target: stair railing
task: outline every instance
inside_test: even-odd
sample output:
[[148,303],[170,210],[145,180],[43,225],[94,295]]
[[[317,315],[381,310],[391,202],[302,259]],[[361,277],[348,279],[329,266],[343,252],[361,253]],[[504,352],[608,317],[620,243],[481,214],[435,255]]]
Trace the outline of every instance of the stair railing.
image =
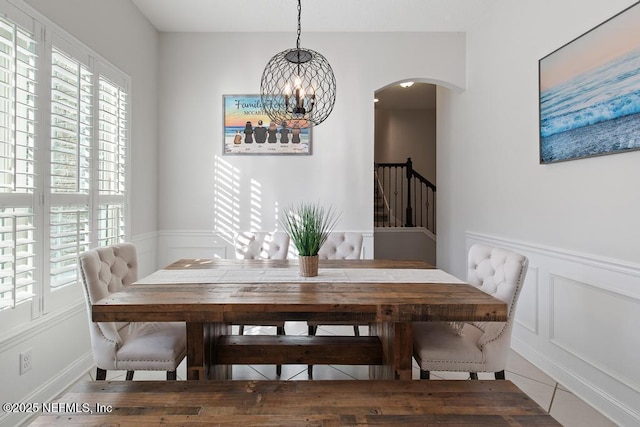
[[[396,220],[397,222],[395,215],[390,206],[387,196],[385,192],[377,170],[374,170],[375,187],[374,202],[375,203],[374,210],[375,220],[376,226],[391,226],[392,219],[395,226]],[[376,212],[379,205],[378,201],[381,201],[382,213]]]
[[423,227],[435,234],[436,227],[435,216],[436,186],[423,176],[413,169],[411,158],[408,158],[406,163],[374,163],[374,175],[376,182],[375,193],[381,192],[385,202],[385,207],[389,215],[388,221],[380,221],[377,216],[374,221],[376,227],[399,226],[395,222],[391,224],[391,211],[404,212],[403,219],[400,226],[407,227]]

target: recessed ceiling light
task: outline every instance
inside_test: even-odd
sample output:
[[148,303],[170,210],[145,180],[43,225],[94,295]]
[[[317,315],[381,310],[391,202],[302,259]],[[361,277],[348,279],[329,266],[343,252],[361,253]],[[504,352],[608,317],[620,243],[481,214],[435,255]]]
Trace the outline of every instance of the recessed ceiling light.
[[400,86],[404,88],[412,87],[411,86],[415,83],[411,81],[406,82],[400,83]]

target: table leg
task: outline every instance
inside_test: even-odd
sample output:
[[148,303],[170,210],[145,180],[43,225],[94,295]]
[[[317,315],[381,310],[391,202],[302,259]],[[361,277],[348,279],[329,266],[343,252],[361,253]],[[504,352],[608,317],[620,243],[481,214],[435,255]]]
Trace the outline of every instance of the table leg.
[[370,379],[389,379],[412,380],[413,331],[412,322],[392,323],[375,323],[370,326],[370,335],[378,336],[382,344],[383,352],[383,365],[370,367]]
[[187,380],[202,380],[207,379],[208,365],[207,367],[208,361],[205,355],[206,340],[205,337],[205,327],[207,324],[200,322],[187,322]]
[[219,337],[226,335],[231,335],[231,324],[219,322],[208,323],[207,342],[208,342],[206,358],[208,362],[208,378],[216,380],[232,379],[232,365],[220,365],[216,363],[216,343]]

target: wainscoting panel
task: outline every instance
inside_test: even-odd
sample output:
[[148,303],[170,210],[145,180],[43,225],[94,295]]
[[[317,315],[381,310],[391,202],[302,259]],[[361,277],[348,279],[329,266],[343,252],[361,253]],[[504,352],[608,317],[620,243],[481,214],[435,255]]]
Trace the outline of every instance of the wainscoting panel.
[[467,247],[479,243],[507,248],[527,256],[530,264],[526,280],[517,308],[512,340],[512,348],[575,394],[621,426],[640,426],[640,331],[640,265],[572,251],[475,233],[467,232],[466,237]]
[[538,274],[538,267],[530,266],[528,270],[518,303],[515,323],[527,329],[532,333],[537,335],[539,330],[539,299],[538,295],[539,291]]
[[158,244],[159,258],[159,267],[167,265],[179,259],[186,258],[234,258],[233,239],[210,231],[196,231],[186,230],[184,231],[163,231],[159,232],[159,240]]
[[[235,258],[235,250],[233,244],[233,236],[229,236],[224,234],[211,231],[163,231],[159,232],[158,244],[159,262],[159,267],[163,266],[182,258]],[[373,232],[362,232],[363,236],[363,248],[362,257],[366,259],[373,258]],[[291,245],[290,253],[296,252]]]
[[[552,311],[550,337],[551,342],[576,357],[633,388],[636,392],[640,392],[640,370],[638,366],[637,342],[640,335],[637,328],[640,323],[640,301],[608,291],[592,285],[572,280],[563,276],[550,275]],[[605,311],[601,307],[616,307],[615,311],[609,310]],[[576,326],[576,319],[580,319],[580,325]]]
[[131,241],[136,245],[138,260],[138,275],[140,278],[148,275],[158,269],[158,237],[157,233],[147,233],[134,236],[133,235]]

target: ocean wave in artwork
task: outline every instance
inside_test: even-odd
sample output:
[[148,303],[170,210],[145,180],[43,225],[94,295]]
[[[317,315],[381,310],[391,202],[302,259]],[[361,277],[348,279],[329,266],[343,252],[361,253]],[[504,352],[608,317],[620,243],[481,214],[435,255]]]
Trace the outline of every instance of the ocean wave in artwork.
[[632,93],[621,96],[593,105],[577,110],[559,114],[541,119],[541,136],[544,137],[605,121],[616,119],[625,116],[640,113],[640,89]]
[[540,113],[541,125],[540,133],[543,138],[582,127],[620,118],[626,116],[640,113],[640,49],[636,49],[593,70],[589,71],[548,89],[541,93]]

